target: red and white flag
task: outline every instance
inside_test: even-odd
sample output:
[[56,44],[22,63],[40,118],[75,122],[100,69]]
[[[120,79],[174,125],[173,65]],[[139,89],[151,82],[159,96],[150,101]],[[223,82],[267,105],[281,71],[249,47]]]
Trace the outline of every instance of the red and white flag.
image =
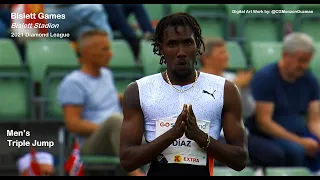
[[80,154],[80,150],[79,145],[77,141],[75,141],[74,144],[74,146],[71,154],[65,163],[65,167],[64,165],[65,170],[69,175],[70,176],[84,176],[84,173],[83,164],[81,160]]
[[37,161],[36,157],[36,153],[35,149],[32,149],[30,153],[31,157],[31,161],[28,169],[29,176],[41,176],[41,170],[40,165]]

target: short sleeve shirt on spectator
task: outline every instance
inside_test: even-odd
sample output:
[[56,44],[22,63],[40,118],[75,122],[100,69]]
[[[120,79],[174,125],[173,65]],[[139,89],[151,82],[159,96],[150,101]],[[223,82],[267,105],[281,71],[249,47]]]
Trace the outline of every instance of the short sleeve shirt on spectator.
[[309,71],[305,72],[305,74],[294,82],[288,82],[284,80],[280,74],[279,69],[277,63],[268,65],[256,73],[252,80],[251,87],[252,93],[256,101],[272,102],[274,106],[273,120],[280,124],[288,130],[295,133],[300,134],[304,132],[306,127],[305,118],[307,112],[308,106],[310,102],[315,100],[319,100],[319,91],[320,93],[319,85],[314,75]]
[[89,121],[99,124],[108,119],[112,114],[117,113],[121,113],[121,109],[119,100],[117,90],[114,84],[112,73],[109,69],[103,68],[101,70],[101,75],[98,77],[94,77],[86,74],[78,70],[74,71],[65,77],[58,88],[57,100],[61,107],[68,105],[81,105],[83,108],[82,118]]

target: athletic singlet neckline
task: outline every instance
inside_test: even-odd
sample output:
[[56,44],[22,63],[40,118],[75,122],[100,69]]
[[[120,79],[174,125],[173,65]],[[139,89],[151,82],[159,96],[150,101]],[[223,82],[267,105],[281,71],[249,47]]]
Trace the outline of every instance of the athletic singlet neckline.
[[[181,86],[179,85],[175,85],[171,84],[174,86],[180,88],[185,88],[193,85],[194,82]],[[164,84],[171,86],[170,85],[165,79],[162,74],[164,72],[160,72],[162,73],[159,73],[161,78],[161,81],[165,83]],[[202,72],[198,71],[198,77],[197,81],[199,81],[202,76],[202,74],[201,76]]]

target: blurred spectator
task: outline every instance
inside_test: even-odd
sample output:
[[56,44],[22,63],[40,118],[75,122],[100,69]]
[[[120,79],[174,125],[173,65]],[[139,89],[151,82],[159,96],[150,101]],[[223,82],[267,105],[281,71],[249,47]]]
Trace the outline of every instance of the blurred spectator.
[[27,18],[29,19],[23,18],[12,18],[10,23],[11,25],[11,30],[14,34],[13,40],[15,41],[18,48],[23,62],[25,61],[25,42],[31,39],[33,39],[36,37],[32,37],[26,35],[28,34],[45,33],[49,32],[47,28],[38,28],[20,27],[18,27],[23,25],[23,24],[27,25],[31,24],[35,25],[36,23],[47,24],[47,20],[45,19],[40,19],[38,16],[39,13],[43,13],[45,10],[44,4],[13,4],[11,10],[12,13],[27,14],[34,13],[36,14],[35,18]]
[[136,61],[138,61],[140,49],[140,41],[136,34],[134,29],[133,28],[130,24],[128,20],[129,15],[132,13],[134,14],[140,26],[140,27],[144,34],[144,38],[149,39],[151,38],[153,31],[154,33],[154,27],[153,29],[152,24],[148,14],[143,5],[144,4],[104,4],[105,11],[106,11],[109,17],[109,22],[113,30],[119,30],[124,38],[126,39],[131,47],[131,48],[136,59]]
[[[120,105],[121,100],[118,95],[117,90],[114,84],[112,71],[104,67],[109,64],[112,54],[109,40],[105,31],[93,30],[84,33],[81,37],[78,42],[80,56],[81,69],[73,71],[63,79],[58,89],[57,99],[63,109],[66,127],[70,133],[74,133],[81,148],[81,155],[100,155],[119,156],[120,140],[120,132],[123,119],[121,106]],[[131,173],[131,175],[138,175],[143,174],[138,170]]]
[[66,18],[64,19],[49,19],[47,23],[59,24],[59,28],[50,28],[48,32],[59,33],[70,33],[72,41],[78,39],[81,34],[90,30],[95,29],[100,29],[108,33],[110,39],[113,39],[113,35],[112,30],[108,22],[108,17],[103,8],[102,4],[46,4],[46,12],[50,14],[65,14]]
[[251,79],[253,75],[253,70],[243,71],[239,71],[236,73],[226,71],[228,67],[228,61],[229,56],[225,44],[225,40],[216,38],[218,39],[209,39],[204,42],[206,42],[205,46],[206,50],[201,57],[201,71],[207,73],[225,77],[227,79],[235,83],[239,89],[241,94],[242,106],[243,110],[242,113],[244,120],[252,116],[255,110],[255,102],[250,91],[249,86]]
[[320,147],[319,143],[320,137],[319,95],[320,89],[316,79],[308,67],[314,51],[314,44],[312,38],[308,35],[301,33],[293,33],[288,35],[284,39],[282,57],[279,62],[268,65],[256,73],[252,81],[251,87],[256,103],[256,115],[255,120],[250,121],[250,133],[258,136],[261,140],[254,151],[248,152],[257,157],[265,156],[270,152],[268,148],[263,151],[262,146],[278,147],[284,158],[276,160],[283,161],[285,166],[302,166],[309,167],[314,174],[320,175]]
[[54,171],[54,158],[52,154],[45,152],[34,152],[34,151],[24,155],[24,156],[19,159],[17,163],[20,176],[49,176],[53,175]]
[[[200,60],[201,66],[201,71],[207,73],[213,74],[215,75],[222,76],[236,84],[240,91],[242,106],[242,112],[243,120],[245,121],[249,118],[253,116],[255,112],[255,102],[252,95],[250,91],[249,85],[251,81],[253,74],[253,70],[243,71],[238,71],[237,73],[227,72],[228,67],[229,55],[226,48],[224,40],[219,38],[210,38],[205,40],[205,44],[206,50],[202,55]],[[260,161],[254,160],[255,165],[268,166],[275,166],[279,165],[278,160],[276,156],[272,157],[269,157]],[[255,148],[257,143],[260,139],[248,133],[248,148]],[[258,148],[262,148],[266,151],[270,151],[272,155],[273,154],[278,154],[276,149],[276,153],[273,153],[274,149],[275,148],[259,146]],[[224,135],[222,129],[219,141],[224,141]]]
[[[34,37],[28,36],[26,35],[28,34],[45,33],[49,32],[47,28],[36,28],[34,27],[30,28],[29,24],[35,25],[36,23],[47,24],[47,20],[39,18],[38,15],[39,13],[43,13],[45,10],[44,4],[14,4],[12,7],[11,12],[15,14],[29,14],[33,13],[37,15],[36,16],[32,18],[16,18],[16,15],[12,16],[11,25],[11,30],[15,35],[14,39],[21,44],[25,43],[26,41],[30,39],[34,39]],[[21,27],[23,24],[29,26],[27,27],[25,26]]]
[[11,36],[9,36],[11,20],[10,13],[10,8],[11,8],[10,4],[1,4],[0,7],[0,38],[6,38]]

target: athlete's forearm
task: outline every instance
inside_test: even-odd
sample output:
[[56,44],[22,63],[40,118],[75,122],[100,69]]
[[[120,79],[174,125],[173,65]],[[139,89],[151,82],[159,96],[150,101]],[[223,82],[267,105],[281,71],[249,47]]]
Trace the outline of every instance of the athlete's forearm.
[[212,157],[218,161],[237,171],[241,171],[242,170],[247,166],[248,160],[248,153],[246,149],[242,147],[236,145],[232,145],[219,142],[211,137],[211,141],[209,146],[207,149],[208,155]]
[[150,163],[153,159],[162,153],[166,148],[172,144],[174,140],[177,140],[171,135],[170,130],[168,131],[149,143],[144,144],[136,146],[131,146],[129,147],[121,153],[121,157],[120,158],[121,162],[121,166],[128,172],[130,172],[143,166],[146,164]]
[[[213,157],[213,158],[235,170],[240,171],[245,168],[248,162],[248,153],[246,149],[242,147],[235,145],[233,145],[222,143],[210,137],[210,143],[207,149],[208,156]],[[201,131],[195,140],[200,147],[206,147],[208,142],[207,141],[207,134]]]

